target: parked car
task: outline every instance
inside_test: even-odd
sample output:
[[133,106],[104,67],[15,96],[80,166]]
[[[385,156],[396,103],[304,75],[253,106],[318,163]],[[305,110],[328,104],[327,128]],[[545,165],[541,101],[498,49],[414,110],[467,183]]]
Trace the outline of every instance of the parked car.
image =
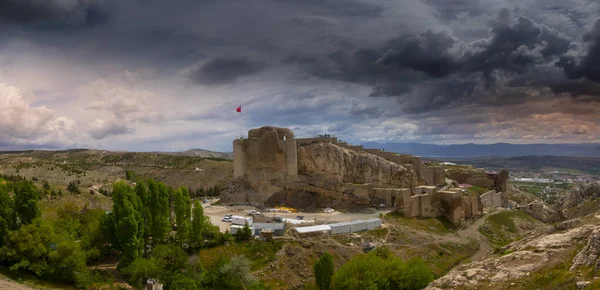
[[248,213],[250,215],[254,215],[252,216],[256,215],[260,215],[262,214],[258,211],[254,210],[249,210]]
[[298,220],[303,220],[304,218],[305,217],[300,215],[296,217]]
[[222,221],[225,222],[231,222],[232,220],[232,215],[228,214],[224,216],[223,215]]
[[371,244],[368,244],[363,247],[363,252],[366,253],[370,252],[376,249],[377,248],[376,246]]

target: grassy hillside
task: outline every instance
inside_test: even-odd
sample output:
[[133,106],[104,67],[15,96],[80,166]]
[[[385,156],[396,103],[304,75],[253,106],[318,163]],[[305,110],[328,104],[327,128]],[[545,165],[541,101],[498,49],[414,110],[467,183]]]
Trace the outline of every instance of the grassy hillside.
[[0,175],[17,175],[39,182],[46,181],[56,188],[64,191],[70,182],[77,182],[79,187],[83,190],[93,186],[107,185],[118,179],[125,179],[127,171],[133,171],[138,177],[149,178],[165,182],[169,186],[175,187],[184,186],[192,188],[205,188],[224,185],[231,179],[233,171],[233,162],[228,159],[157,153],[141,152],[115,152],[96,150],[75,149],[63,151],[34,151],[0,152]]

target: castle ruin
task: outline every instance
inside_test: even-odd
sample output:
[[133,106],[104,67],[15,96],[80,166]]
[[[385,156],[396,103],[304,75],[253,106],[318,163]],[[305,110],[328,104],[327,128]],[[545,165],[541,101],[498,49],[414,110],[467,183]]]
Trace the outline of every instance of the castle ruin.
[[361,146],[353,146],[328,135],[311,138],[296,138],[291,130],[284,128],[263,127],[249,130],[247,139],[237,139],[233,141],[234,155],[234,179],[222,195],[222,202],[231,204],[278,205],[285,205],[300,208],[312,208],[327,207],[346,208],[384,205],[388,207],[394,207],[406,217],[444,217],[456,224],[467,218],[481,214],[484,207],[479,197],[463,196],[460,189],[452,188],[445,176],[444,166],[424,166],[420,157],[394,153],[376,149],[366,149]]

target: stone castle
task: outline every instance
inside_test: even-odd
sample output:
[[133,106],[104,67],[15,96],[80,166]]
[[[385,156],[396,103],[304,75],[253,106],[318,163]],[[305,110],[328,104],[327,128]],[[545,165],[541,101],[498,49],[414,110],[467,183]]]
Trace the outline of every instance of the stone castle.
[[[307,209],[315,209],[325,207],[344,208],[348,209],[372,206],[394,207],[406,217],[435,217],[444,216],[453,223],[457,224],[466,218],[481,215],[484,205],[480,196],[465,196],[461,188],[453,188],[451,180],[446,179],[443,166],[424,166],[421,157],[393,153],[375,149],[365,149],[361,146],[352,146],[327,135],[317,138],[295,138],[292,131],[286,128],[263,127],[249,130],[247,139],[237,139],[233,141],[234,153],[234,178],[221,197],[222,202],[230,204],[283,205]],[[487,206],[500,206],[500,194],[489,192],[483,199]]]

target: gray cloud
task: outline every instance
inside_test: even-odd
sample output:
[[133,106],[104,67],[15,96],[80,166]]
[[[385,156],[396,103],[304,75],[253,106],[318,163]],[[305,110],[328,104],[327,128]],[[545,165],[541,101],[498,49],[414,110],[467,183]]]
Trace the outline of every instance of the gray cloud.
[[[231,123],[230,107],[242,103],[252,114],[235,116],[248,127],[270,124],[301,127],[303,132],[328,130],[358,138],[357,128],[411,138],[502,138],[509,138],[508,133],[492,135],[480,132],[511,132],[518,137],[543,128],[562,136],[592,134],[597,119],[573,120],[574,127],[564,127],[564,133],[554,131],[550,125],[536,126],[511,123],[511,118],[536,123],[544,113],[528,107],[545,101],[561,105],[547,112],[575,117],[590,116],[589,103],[597,101],[600,94],[600,74],[595,64],[600,63],[600,22],[587,28],[600,11],[597,0],[524,0],[517,3],[511,0],[409,0],[405,1],[335,0],[175,1],[54,0],[0,1],[0,23],[11,23],[0,27],[0,60],[9,60],[11,66],[35,72],[49,64],[31,60],[28,56],[14,57],[24,43],[39,47],[30,54],[80,65],[81,70],[100,78],[126,70],[151,70],[151,76],[126,91],[150,93],[141,99],[136,93],[113,97],[110,85],[101,99],[81,102],[93,118],[75,118],[81,130],[97,140],[113,135],[125,139],[167,124],[173,128],[208,121]],[[65,89],[51,94],[76,98],[88,97],[71,91],[70,87],[82,85],[71,79],[57,86]],[[85,83],[77,70],[60,72],[48,78],[57,81],[59,75],[71,75]],[[0,75],[4,79],[16,74],[3,64]],[[182,109],[197,108],[197,114],[180,114]],[[131,122],[128,126],[119,126],[112,117]],[[223,98],[221,106],[209,107],[216,101],[209,98]],[[23,84],[34,77],[22,73]],[[168,116],[157,116],[156,111],[169,111]]]
[[63,25],[82,25],[89,26],[107,22],[108,15],[103,8],[103,1],[99,0],[4,0],[0,2],[0,21],[28,24]]
[[257,73],[265,69],[266,64],[261,62],[249,60],[244,58],[216,58],[205,63],[193,70],[190,74],[190,79],[198,83],[211,85],[214,84],[221,84],[230,83],[241,77]]

